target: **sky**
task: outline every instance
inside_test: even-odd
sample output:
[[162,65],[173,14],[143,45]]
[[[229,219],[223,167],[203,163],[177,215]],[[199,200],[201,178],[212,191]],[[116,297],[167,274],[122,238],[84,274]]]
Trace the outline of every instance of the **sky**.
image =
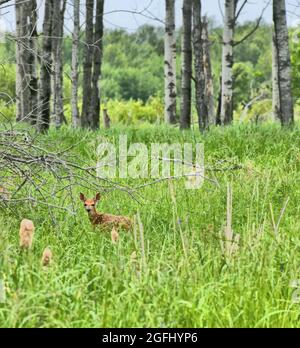
[[[104,23],[106,28],[123,28],[129,31],[134,31],[140,26],[144,24],[163,25],[163,21],[165,14],[165,0],[105,0],[105,10]],[[272,0],[249,0],[240,17],[239,22],[241,23],[248,20],[254,20],[260,16],[265,7],[264,20],[270,23],[272,20]],[[222,9],[224,6],[224,0],[202,0],[202,13],[214,18],[217,23],[222,24]],[[14,8],[14,1],[11,1],[0,9],[0,29],[5,29],[9,31],[14,31],[15,27]],[[290,26],[300,25],[300,0],[287,0],[288,21]],[[72,32],[72,9],[69,5],[66,12],[66,32]],[[181,14],[182,0],[176,0],[176,20],[177,26],[181,26]],[[44,0],[38,0],[40,22],[39,20],[39,30],[41,27],[43,12]],[[82,1],[82,22],[84,19],[84,1]],[[71,4],[72,0],[67,1]]]

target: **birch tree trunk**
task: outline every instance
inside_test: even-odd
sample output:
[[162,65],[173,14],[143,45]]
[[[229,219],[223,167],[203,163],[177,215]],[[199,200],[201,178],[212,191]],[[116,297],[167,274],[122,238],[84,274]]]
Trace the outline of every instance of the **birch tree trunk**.
[[104,0],[97,0],[96,9],[96,17],[95,26],[94,43],[93,62],[92,85],[92,90],[90,106],[89,119],[89,128],[94,129],[98,129],[100,124],[100,94],[99,81],[101,74],[102,59],[103,45],[103,20]]
[[193,29],[193,36],[194,56],[195,78],[195,91],[196,109],[197,111],[199,128],[202,132],[207,129],[209,124],[208,119],[208,110],[207,105],[205,99],[205,83],[204,68],[203,51],[202,34],[201,11],[201,0],[192,0]]
[[63,39],[63,35],[64,15],[66,4],[66,0],[54,0],[53,5],[53,25],[52,35],[53,65],[53,99],[54,103],[53,106],[55,121],[55,125],[58,129],[62,124],[65,118],[64,116],[63,101],[63,51],[62,47]]
[[191,128],[191,87],[192,65],[192,45],[191,41],[192,35],[192,0],[183,0],[183,6],[182,11],[183,15],[182,34],[182,63],[181,74],[182,78],[181,85],[181,104],[180,127],[182,129]]
[[222,91],[221,114],[221,121],[223,125],[231,124],[233,120],[233,62],[234,64],[233,53],[234,30],[235,24],[235,16],[236,0],[225,0],[224,22],[223,37],[222,65]]
[[280,121],[280,100],[279,91],[278,70],[278,55],[275,40],[275,36],[273,33],[272,38],[272,99],[273,113],[273,117],[274,121]]
[[84,60],[83,67],[83,97],[82,112],[81,121],[83,126],[88,128],[90,126],[89,117],[89,113],[91,105],[90,105],[92,89],[91,85],[92,75],[93,53],[93,20],[94,0],[86,0],[86,17],[85,40]]
[[287,24],[286,13],[285,0],[273,0],[273,18],[275,29],[275,44],[277,53],[278,67],[278,78],[279,94],[280,116],[281,122],[283,126],[289,125],[294,123],[294,113],[292,92],[291,81],[291,63],[289,45],[289,41]]
[[213,125],[216,124],[216,119],[214,105],[214,93],[213,78],[211,62],[210,53],[210,44],[208,30],[208,21],[205,15],[202,20],[202,32],[203,54],[204,73],[205,83],[205,100],[207,104],[208,112],[208,117],[209,125]]
[[165,34],[164,51],[165,59],[164,57],[165,89],[165,122],[171,124],[175,123],[176,119],[176,98],[177,94],[176,87],[176,48],[175,25],[175,0],[165,0],[166,15],[165,26]]
[[37,60],[38,54],[38,45],[37,22],[37,4],[36,0],[30,0],[28,4],[29,24],[29,28],[28,32],[29,38],[29,42],[28,59],[30,79],[30,113],[31,113],[30,120],[31,125],[35,125],[37,121],[38,111],[38,77],[37,73],[38,59]]
[[16,117],[17,121],[23,121],[30,122],[31,111],[30,108],[30,78],[29,53],[28,17],[29,9],[28,3],[21,0],[16,0],[16,30],[17,46],[16,50],[17,70],[16,83],[17,109],[17,113]]
[[42,49],[41,56],[40,86],[39,87],[39,108],[38,125],[38,129],[42,132],[48,131],[50,124],[50,110],[51,88],[51,77],[52,61],[51,57],[52,45],[52,30],[53,8],[53,0],[46,0],[45,3],[45,7],[43,27]]
[[76,128],[80,126],[80,120],[78,104],[78,75],[79,77],[78,69],[79,63],[78,59],[79,53],[79,45],[80,23],[80,0],[74,0],[73,7],[74,26],[73,30],[72,41],[72,94],[71,98],[72,114],[72,125]]

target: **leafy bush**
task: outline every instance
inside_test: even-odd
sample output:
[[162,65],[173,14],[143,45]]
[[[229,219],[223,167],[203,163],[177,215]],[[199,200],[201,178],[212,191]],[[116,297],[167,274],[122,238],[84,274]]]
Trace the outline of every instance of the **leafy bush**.
[[130,124],[134,124],[142,122],[146,122],[153,123],[162,121],[164,113],[164,108],[163,103],[161,99],[157,97],[151,97],[145,104],[140,100],[135,101],[131,99],[132,100],[126,101],[123,100],[119,101],[113,100],[109,100],[105,106],[108,110],[108,111],[113,123],[121,123],[129,125]]

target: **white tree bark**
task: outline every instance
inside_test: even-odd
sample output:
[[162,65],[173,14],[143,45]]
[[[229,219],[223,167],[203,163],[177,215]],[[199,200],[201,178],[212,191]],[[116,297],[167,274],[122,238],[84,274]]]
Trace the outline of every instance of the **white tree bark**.
[[287,24],[286,13],[285,0],[273,0],[273,18],[275,29],[275,41],[277,53],[278,63],[278,79],[280,103],[280,117],[282,125],[288,125],[293,124],[294,120],[294,115],[293,100],[291,82],[291,63],[289,45],[289,40]]
[[202,20],[202,32],[203,54],[204,73],[205,79],[205,99],[207,104],[208,110],[208,117],[209,125],[213,125],[216,124],[215,110],[214,105],[214,94],[213,77],[211,64],[210,51],[210,44],[208,30],[208,23],[207,18],[205,15]]
[[37,13],[37,4],[36,0],[30,0],[28,3],[29,25],[28,33],[29,37],[29,50],[28,61],[30,73],[30,112],[31,114],[30,121],[32,125],[36,125],[38,114],[38,75],[37,71],[38,63],[38,45],[37,22],[38,18]]
[[73,40],[72,45],[72,94],[71,98],[72,114],[72,125],[76,128],[80,126],[80,120],[78,104],[78,78],[79,74],[78,70],[79,62],[78,58],[79,52],[79,45],[80,23],[80,0],[74,0],[73,7],[74,25],[72,39]]
[[64,116],[63,101],[63,49],[62,49],[64,30],[63,32],[64,19],[64,15],[66,3],[66,0],[55,0],[53,4],[53,25],[52,33],[53,65],[53,85],[54,107],[53,107],[55,118],[55,125],[58,129],[62,124],[65,118]]
[[165,83],[165,122],[170,124],[175,123],[176,117],[176,98],[177,94],[176,87],[176,47],[175,24],[175,0],[165,0],[166,13],[165,28],[165,57],[164,61]]
[[40,83],[39,88],[39,106],[38,125],[38,129],[42,132],[48,131],[50,124],[50,110],[51,88],[51,77],[52,61],[51,57],[52,45],[52,31],[53,9],[53,0],[47,0],[45,3],[45,9],[43,25],[43,36],[42,40],[41,61]]
[[222,90],[221,113],[221,121],[223,125],[230,124],[233,120],[233,54],[233,42],[234,38],[235,16],[236,0],[225,0],[224,22],[223,37],[222,65]]
[[31,111],[30,108],[30,79],[29,52],[28,17],[28,12],[29,8],[27,3],[21,0],[16,0],[16,31],[17,45],[16,52],[17,68],[16,83],[17,113],[16,117],[17,121],[23,121],[30,122]]

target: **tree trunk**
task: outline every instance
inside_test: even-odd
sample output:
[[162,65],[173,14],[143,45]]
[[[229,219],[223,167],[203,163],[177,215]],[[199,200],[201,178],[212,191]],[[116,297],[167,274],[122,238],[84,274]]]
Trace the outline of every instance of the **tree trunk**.
[[53,0],[47,0],[45,3],[45,9],[43,27],[42,49],[41,56],[41,70],[40,75],[39,98],[39,108],[38,127],[41,132],[44,132],[48,130],[50,125],[50,110],[51,88],[51,77],[52,61],[51,57],[52,45],[52,31],[53,9]]
[[272,38],[272,95],[273,113],[273,117],[274,121],[280,121],[280,98],[279,94],[278,75],[278,57],[276,45],[275,40],[275,36],[273,33]]
[[63,57],[62,53],[63,35],[64,15],[66,4],[66,0],[55,0],[53,4],[53,28],[52,33],[53,67],[53,98],[54,103],[53,107],[55,118],[55,125],[58,129],[62,124],[65,118],[64,116],[63,101]]
[[165,30],[165,57],[164,61],[165,83],[165,122],[171,124],[175,123],[176,119],[176,98],[177,94],[176,89],[176,47],[175,24],[175,0],[165,0],[166,13]]
[[105,107],[103,110],[103,119],[104,127],[105,129],[109,129],[110,127],[111,120],[109,116],[108,111]]
[[16,0],[16,29],[17,45],[16,52],[17,68],[16,83],[17,109],[17,113],[16,117],[17,121],[23,121],[30,122],[31,111],[30,106],[30,78],[29,51],[28,19],[29,9],[29,4],[21,0]]
[[204,68],[203,51],[202,34],[201,11],[201,0],[192,0],[193,26],[193,37],[194,55],[195,77],[195,93],[196,107],[198,118],[199,128],[202,132],[208,128],[208,110],[207,105],[205,99],[205,83]]
[[103,45],[103,20],[104,0],[97,0],[96,11],[95,31],[94,38],[93,66],[92,83],[92,90],[90,106],[89,119],[89,127],[92,129],[98,129],[100,122],[100,98],[99,81],[101,74],[102,59]]
[[30,109],[31,111],[30,124],[35,125],[37,121],[38,111],[38,77],[37,73],[38,59],[37,60],[38,54],[38,45],[37,22],[37,4],[36,0],[30,0],[28,4],[29,26],[28,32],[29,38],[29,46],[28,59],[30,79],[30,86],[29,84],[30,92]]
[[205,100],[207,104],[208,112],[208,117],[209,125],[213,125],[216,124],[214,104],[214,93],[213,78],[211,62],[210,53],[210,44],[208,32],[208,23],[207,18],[205,15],[202,20],[202,32],[203,54],[204,73],[205,81]]
[[222,75],[220,75],[219,82],[219,87],[218,98],[216,114],[216,125],[220,126],[222,125],[221,118],[221,114],[222,96]]
[[222,91],[221,114],[221,121],[223,125],[231,124],[233,120],[233,65],[234,61],[233,56],[234,31],[235,25],[235,16],[236,0],[225,0],[224,24],[223,35],[223,41],[222,64]]
[[82,114],[81,119],[83,127],[90,127],[89,116],[91,98],[92,90],[91,84],[92,76],[93,52],[93,20],[94,0],[86,0],[86,17],[85,40],[84,60],[83,67],[83,95]]
[[279,94],[280,116],[281,122],[283,126],[293,124],[294,120],[294,113],[292,92],[291,81],[291,63],[289,45],[289,40],[286,16],[285,0],[273,0],[273,18],[275,29],[275,44],[277,53],[278,67],[278,78]]
[[191,86],[192,64],[192,46],[191,42],[192,32],[192,0],[183,0],[183,6],[182,10],[183,16],[183,22],[182,45],[182,69],[181,74],[182,78],[181,85],[181,107],[180,124],[180,128],[183,129],[190,128],[191,124]]
[[78,59],[79,53],[79,46],[80,24],[80,0],[74,0],[73,8],[74,24],[72,39],[73,39],[72,46],[72,95],[71,99],[72,113],[72,125],[76,128],[80,126],[80,120],[78,104],[78,75],[79,77],[78,69],[79,63]]

